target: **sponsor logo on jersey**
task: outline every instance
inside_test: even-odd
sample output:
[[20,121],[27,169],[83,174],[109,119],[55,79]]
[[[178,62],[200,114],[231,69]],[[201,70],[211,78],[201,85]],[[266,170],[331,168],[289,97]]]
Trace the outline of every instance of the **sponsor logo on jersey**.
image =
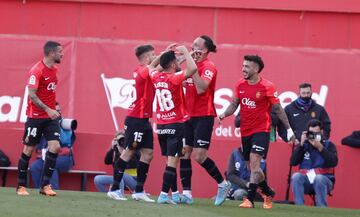
[[242,99],[241,101],[243,105],[248,107],[249,108],[256,108],[256,105],[255,101],[250,100],[250,98],[242,98]]
[[204,75],[205,78],[212,79],[214,74],[213,72],[209,70],[205,70]]
[[171,112],[165,113],[160,115],[160,119],[164,120],[168,120],[173,119],[176,115],[177,114],[173,111]]
[[50,90],[55,91],[56,89],[56,83],[54,82],[50,82],[47,87],[47,90],[52,91]]

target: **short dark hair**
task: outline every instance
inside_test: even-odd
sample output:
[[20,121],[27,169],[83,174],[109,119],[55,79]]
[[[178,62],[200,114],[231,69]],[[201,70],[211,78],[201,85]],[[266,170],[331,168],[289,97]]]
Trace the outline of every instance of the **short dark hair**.
[[309,129],[311,127],[315,127],[319,126],[321,130],[322,128],[323,130],[323,126],[322,122],[316,119],[311,119],[307,124],[307,129]]
[[217,52],[217,48],[213,41],[209,36],[205,35],[202,35],[199,37],[205,40],[205,47],[209,50],[207,51],[212,52],[216,53]]
[[169,51],[168,51],[164,53],[160,56],[160,65],[164,70],[165,68],[165,70],[169,68],[170,64],[175,60],[176,60],[175,52],[171,50]]
[[312,87],[310,83],[303,83],[299,85],[299,88],[309,88],[307,87],[311,88],[312,88]]
[[56,51],[57,47],[60,46],[61,46],[61,44],[55,41],[47,41],[44,46],[43,48],[44,52],[44,55],[47,56],[51,53],[50,52]]
[[154,47],[153,46],[149,44],[144,44],[146,45],[141,45],[135,48],[135,56],[136,54],[137,58],[140,58],[142,54],[147,53],[145,52],[153,51],[154,49]]
[[264,67],[264,63],[261,57],[257,55],[245,55],[244,58],[244,60],[254,62],[258,65],[259,69],[258,73],[260,73]]

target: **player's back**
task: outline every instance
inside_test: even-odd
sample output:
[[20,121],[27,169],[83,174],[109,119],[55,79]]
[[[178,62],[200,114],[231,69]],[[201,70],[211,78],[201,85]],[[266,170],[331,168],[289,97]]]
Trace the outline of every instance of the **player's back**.
[[185,106],[185,100],[182,86],[182,82],[185,78],[185,73],[182,71],[176,73],[158,72],[156,71],[152,73],[152,81],[154,85],[157,104],[156,114],[157,124],[167,124],[179,122],[184,122],[188,116],[187,117]]

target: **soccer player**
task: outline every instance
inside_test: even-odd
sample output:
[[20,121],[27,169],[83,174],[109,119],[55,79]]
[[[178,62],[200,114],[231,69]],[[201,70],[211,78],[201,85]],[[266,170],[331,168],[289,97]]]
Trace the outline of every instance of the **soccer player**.
[[271,123],[271,117],[270,112],[273,107],[277,115],[287,129],[287,136],[288,140],[294,142],[295,138],[294,134],[290,126],[285,112],[279,103],[278,94],[273,84],[259,75],[264,67],[264,64],[260,56],[254,55],[245,55],[242,70],[244,78],[238,81],[235,87],[233,100],[224,113],[219,116],[220,120],[234,113],[241,102],[240,115],[241,118],[240,125],[244,158],[250,168],[251,172],[247,198],[239,206],[243,208],[254,208],[254,197],[259,186],[263,194],[265,194],[263,208],[268,209],[272,208],[272,199],[275,193],[268,185],[263,172],[260,167],[261,158],[266,159],[269,145],[269,135]]
[[214,98],[215,86],[217,75],[217,69],[213,62],[208,59],[209,52],[217,52],[216,47],[211,38],[205,35],[202,35],[194,40],[192,47],[194,52],[193,57],[196,62],[198,70],[192,77],[187,79],[185,84],[186,90],[186,106],[190,116],[190,120],[185,123],[185,139],[186,137],[185,155],[180,161],[180,174],[183,190],[181,201],[183,203],[189,204],[193,203],[191,191],[191,183],[192,169],[190,157],[192,152],[194,151],[195,159],[208,173],[218,184],[218,193],[215,201],[215,205],[220,205],[226,200],[226,194],[230,187],[230,185],[224,179],[215,163],[208,155],[208,150],[210,146],[211,138],[216,112],[214,104]]
[[109,197],[116,200],[127,200],[118,188],[123,177],[124,172],[128,163],[135,153],[138,148],[141,154],[140,160],[137,167],[137,184],[135,188],[135,193],[132,194],[132,198],[136,200],[140,200],[148,202],[155,202],[145,194],[143,186],[146,180],[149,167],[149,165],[153,157],[153,139],[152,128],[149,120],[152,116],[152,104],[154,97],[154,88],[149,75],[149,68],[147,67],[155,58],[154,49],[152,45],[142,45],[135,48],[135,53],[140,63],[133,73],[135,83],[136,99],[129,107],[127,116],[125,120],[125,142],[124,140],[125,149],[118,160],[114,163],[113,184],[107,195]]
[[26,113],[28,117],[25,124],[25,129],[23,139],[24,148],[20,157],[18,164],[18,185],[16,191],[17,195],[25,196],[29,195],[25,187],[27,186],[27,176],[29,161],[34,150],[43,134],[48,144],[48,150],[46,154],[43,170],[43,175],[40,190],[41,194],[49,196],[56,196],[56,192],[53,191],[50,184],[50,179],[55,168],[56,161],[60,147],[60,128],[58,119],[60,116],[59,112],[55,110],[56,102],[56,88],[58,80],[57,77],[58,69],[56,65],[60,63],[63,56],[63,48],[60,43],[53,41],[47,41],[43,47],[44,59],[36,63],[30,70],[28,74],[29,76],[27,85],[29,92],[29,98]]
[[184,123],[188,117],[185,107],[185,102],[182,83],[185,79],[193,75],[198,70],[195,63],[185,46],[180,46],[175,49],[180,55],[184,55],[187,65],[186,70],[181,71],[181,70],[174,51],[171,50],[164,53],[160,56],[160,66],[165,70],[161,72],[155,70],[150,74],[156,91],[155,92],[157,104],[156,116],[157,128],[157,132],[162,152],[162,153],[167,155],[167,162],[163,177],[162,189],[157,201],[157,203],[168,203],[175,204],[168,196],[168,193],[176,178],[176,169],[179,159],[182,155],[184,132]]

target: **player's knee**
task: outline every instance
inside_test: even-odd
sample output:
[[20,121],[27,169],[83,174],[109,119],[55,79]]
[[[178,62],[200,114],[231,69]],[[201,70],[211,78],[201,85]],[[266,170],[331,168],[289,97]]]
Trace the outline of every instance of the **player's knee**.
[[153,157],[153,151],[145,151],[147,152],[143,152],[142,151],[140,160],[143,162],[150,163],[152,161]]
[[59,141],[55,140],[51,140],[53,141],[48,141],[49,152],[50,151],[52,153],[56,153],[56,154],[60,152],[61,147]]
[[126,149],[123,151],[122,150],[121,156],[120,156],[122,160],[126,161],[124,162],[129,162],[132,157],[134,153],[132,150]]
[[35,147],[36,146],[31,146],[25,145],[23,151],[24,154],[28,156],[31,156],[33,151]]
[[184,149],[184,156],[181,158],[186,159],[190,159],[190,158],[192,151],[192,147],[188,146],[185,146]]
[[200,164],[204,162],[206,160],[207,156],[204,154],[200,152],[196,152],[194,157],[195,161],[199,163]]
[[260,166],[261,156],[257,154],[253,154],[253,152],[250,156],[250,167],[251,171],[255,171],[259,170]]

